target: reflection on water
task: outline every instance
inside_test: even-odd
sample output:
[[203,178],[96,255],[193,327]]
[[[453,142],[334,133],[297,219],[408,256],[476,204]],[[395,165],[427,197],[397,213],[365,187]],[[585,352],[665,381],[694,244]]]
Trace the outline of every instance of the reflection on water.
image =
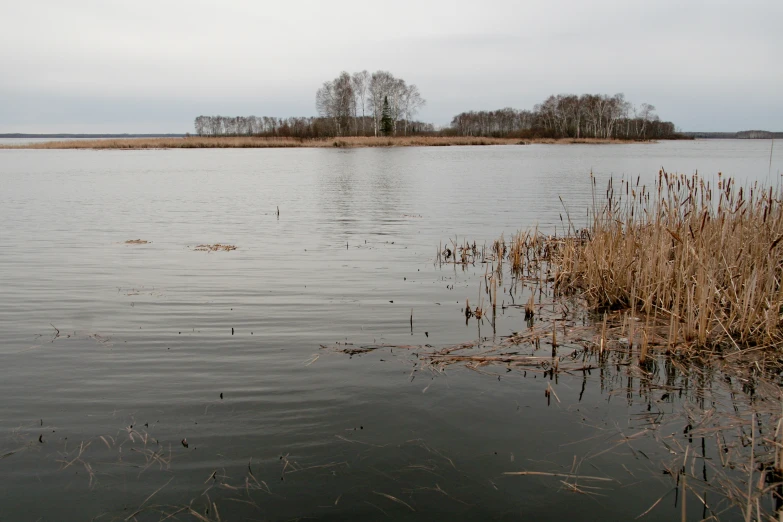
[[[547,230],[559,225],[560,195],[576,217],[588,205],[590,169],[601,180],[613,173],[653,179],[659,169],[768,177],[769,148],[758,142],[695,142],[614,147],[546,146],[355,150],[0,151],[0,332],[0,394],[0,504],[13,520],[126,519],[159,520],[178,510],[178,519],[387,518],[431,519],[442,514],[459,519],[507,518],[623,520],[634,518],[672,489],[672,477],[662,472],[680,452],[661,445],[669,411],[710,412],[716,379],[689,372],[687,392],[680,396],[683,376],[667,382],[668,369],[662,361],[654,384],[640,382],[633,366],[611,358],[599,369],[552,377],[522,369],[488,376],[461,366],[433,373],[410,351],[387,348],[351,358],[319,348],[339,342],[444,347],[490,335],[464,320],[465,299],[475,299],[484,267],[458,271],[432,265],[437,243],[456,236],[484,241],[537,223]],[[505,308],[495,324],[498,339],[526,327],[519,308]],[[572,481],[569,477],[504,475],[522,470],[603,477],[610,481]],[[668,496],[644,519],[668,520],[679,511]],[[194,245],[223,242],[239,246],[234,252],[193,252]],[[688,513],[700,517],[703,505],[688,497]],[[560,399],[546,402],[547,383]],[[138,238],[151,243],[127,246],[124,241]],[[705,436],[708,454],[719,443]],[[776,151],[772,171],[783,163]]]

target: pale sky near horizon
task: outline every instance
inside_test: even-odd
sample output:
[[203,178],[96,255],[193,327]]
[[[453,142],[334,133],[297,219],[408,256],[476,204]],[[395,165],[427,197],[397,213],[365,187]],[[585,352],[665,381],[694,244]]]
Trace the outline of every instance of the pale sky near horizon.
[[449,1],[399,0],[392,2],[344,1],[135,0],[131,3],[112,0],[1,0],[0,5],[0,133],[15,132],[193,132],[193,118],[200,114],[288,116],[315,116],[315,92],[321,84],[342,72],[386,70],[418,86],[427,103],[417,118],[446,126],[454,115],[465,110],[529,109],[553,93],[622,93],[635,104],[653,103],[660,117],[687,131],[783,130],[783,68],[779,65],[783,47],[783,0],[712,1],[670,0]]

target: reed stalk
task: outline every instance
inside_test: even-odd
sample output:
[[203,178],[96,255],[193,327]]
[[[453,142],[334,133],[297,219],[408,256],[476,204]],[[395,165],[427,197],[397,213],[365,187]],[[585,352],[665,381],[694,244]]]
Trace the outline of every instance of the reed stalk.
[[610,180],[603,201],[597,197],[590,226],[580,235],[573,235],[552,244],[551,263],[557,267],[555,286],[562,292],[578,292],[586,298],[589,308],[600,309],[638,308],[643,313],[668,316],[670,321],[669,336],[673,347],[679,337],[688,344],[700,346],[731,344],[738,346],[776,345],[782,342],[783,308],[783,195],[780,188],[764,187],[758,184],[738,188],[732,178],[720,179],[715,187],[698,176],[671,175],[661,170],[654,190],[622,180],[618,193]]

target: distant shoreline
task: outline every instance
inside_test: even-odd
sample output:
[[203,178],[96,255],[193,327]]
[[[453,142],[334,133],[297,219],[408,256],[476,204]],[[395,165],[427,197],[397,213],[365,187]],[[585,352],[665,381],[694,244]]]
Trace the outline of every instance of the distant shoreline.
[[0,139],[90,139],[127,138],[183,138],[186,134],[178,133],[95,133],[91,134],[83,133],[41,133],[37,134],[31,133],[0,133]]
[[411,136],[383,137],[350,137],[319,139],[276,138],[262,137],[201,137],[193,136],[180,138],[119,138],[69,140],[9,145],[0,145],[0,149],[81,149],[100,150],[115,149],[120,150],[226,148],[355,148],[388,147],[445,146],[523,145],[532,144],[614,144],[641,143],[636,141],[596,139],[592,138],[534,139],[523,140],[510,138]]

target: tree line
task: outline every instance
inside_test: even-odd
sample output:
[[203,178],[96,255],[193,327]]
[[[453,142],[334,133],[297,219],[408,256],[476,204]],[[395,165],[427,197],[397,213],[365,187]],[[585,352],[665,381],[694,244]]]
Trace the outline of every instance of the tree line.
[[462,136],[513,137],[628,139],[633,140],[679,138],[673,123],[659,120],[653,105],[644,103],[637,107],[625,100],[623,93],[612,96],[598,94],[570,95],[549,96],[544,102],[535,106],[532,111],[507,108],[494,111],[473,111],[460,113],[452,119],[450,132]]
[[426,103],[415,84],[410,84],[386,71],[349,73],[344,71],[334,79],[323,83],[314,96],[318,117],[198,116],[195,120],[195,133],[200,136],[240,136],[289,137],[305,139],[351,136],[408,135],[413,134],[527,138],[586,138],[639,140],[680,138],[673,123],[660,120],[653,105],[646,103],[636,106],[625,100],[624,95],[584,94],[580,96],[564,94],[550,96],[531,110],[502,109],[494,111],[473,111],[460,113],[452,119],[450,126],[436,133],[433,125],[416,121],[415,116]]
[[685,132],[684,134],[689,137],[701,139],[783,139],[783,132],[775,132],[763,130],[745,130],[747,131],[731,132]]
[[[194,126],[195,134],[199,136],[247,136],[293,138],[304,139],[329,138],[337,136],[334,120],[330,118],[316,117],[291,117],[285,118],[260,116],[198,116],[195,120]],[[434,125],[417,121],[405,121],[404,124],[407,128],[407,134],[435,134]],[[359,127],[360,133],[349,135],[372,136],[375,123],[371,116],[360,118],[350,123]],[[393,134],[392,126],[389,134]],[[383,134],[380,129],[378,134]]]
[[434,133],[434,126],[414,120],[415,116],[426,103],[415,84],[410,84],[386,71],[378,71],[371,74],[367,70],[351,74],[344,71],[333,80],[327,81],[317,90],[315,98],[318,117],[293,117],[287,118],[248,116],[198,116],[194,123],[195,133],[200,136],[243,136],[292,137],[305,139],[340,136],[362,136],[428,134]]
[[329,119],[332,123],[334,133],[341,136],[356,135],[406,135],[411,131],[420,132],[414,121],[415,115],[426,103],[415,84],[407,84],[405,80],[396,77],[388,71],[377,71],[371,74],[365,70],[351,74],[345,71],[331,81],[326,81],[316,93],[316,106],[319,116]]
[[297,117],[283,118],[263,116],[198,116],[195,120],[195,134],[202,136],[247,136],[315,138],[326,136],[328,125],[322,118],[306,117]]

